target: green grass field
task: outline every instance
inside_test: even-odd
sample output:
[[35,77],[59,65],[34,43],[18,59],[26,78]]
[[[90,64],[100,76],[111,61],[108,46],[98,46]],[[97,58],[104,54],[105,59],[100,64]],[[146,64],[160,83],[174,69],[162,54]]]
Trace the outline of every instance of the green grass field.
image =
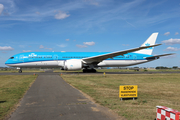
[[[9,72],[12,73],[18,73],[20,71],[16,69],[11,69],[13,70],[0,70],[0,73],[4,73],[8,72],[9,74]],[[22,69],[23,72],[45,72],[38,69]]]
[[[118,115],[123,116],[129,120],[154,120],[156,117],[156,107],[157,105],[166,106],[177,110],[180,111],[180,74],[140,74],[142,75],[135,74],[137,75],[131,74],[121,74],[119,75],[106,75],[106,77],[103,77],[103,75],[62,75],[63,79],[69,83],[82,91],[90,96],[98,103],[111,109],[118,114]],[[126,100],[120,101],[119,96],[119,85],[138,85],[138,99],[134,100]]]
[[36,78],[38,76],[28,75],[1,75],[0,78],[0,120],[4,119],[4,117],[11,113],[18,103],[21,98],[22,98],[24,94],[28,89],[33,82]]

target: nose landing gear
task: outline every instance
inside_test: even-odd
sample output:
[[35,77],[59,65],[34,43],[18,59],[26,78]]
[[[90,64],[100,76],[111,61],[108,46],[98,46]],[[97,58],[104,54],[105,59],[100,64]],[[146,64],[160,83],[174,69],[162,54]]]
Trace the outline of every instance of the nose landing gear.
[[16,68],[20,70],[17,72],[22,73],[22,69],[19,67]]

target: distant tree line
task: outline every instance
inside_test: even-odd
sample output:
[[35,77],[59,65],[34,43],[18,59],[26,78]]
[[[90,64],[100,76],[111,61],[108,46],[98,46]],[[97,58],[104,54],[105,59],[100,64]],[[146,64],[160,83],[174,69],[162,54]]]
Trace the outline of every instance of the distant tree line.
[[178,69],[178,66],[174,66],[171,68],[166,67],[162,66],[157,66],[156,69]]

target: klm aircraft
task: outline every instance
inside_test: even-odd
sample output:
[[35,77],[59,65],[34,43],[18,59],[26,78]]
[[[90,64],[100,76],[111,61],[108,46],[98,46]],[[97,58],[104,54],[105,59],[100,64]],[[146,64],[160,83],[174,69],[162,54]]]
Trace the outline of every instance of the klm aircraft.
[[151,55],[154,47],[162,44],[155,44],[155,43],[158,33],[154,33],[139,47],[135,48],[121,51],[113,52],[30,52],[17,54],[9,58],[5,63],[7,66],[16,67],[19,69],[19,73],[21,73],[23,67],[59,67],[63,70],[79,70],[83,69],[83,72],[87,72],[91,71],[95,72],[97,71],[93,68],[102,67],[121,67],[135,65],[152,61],[158,59],[163,56],[171,55],[173,54],[169,54],[155,55],[156,56]]

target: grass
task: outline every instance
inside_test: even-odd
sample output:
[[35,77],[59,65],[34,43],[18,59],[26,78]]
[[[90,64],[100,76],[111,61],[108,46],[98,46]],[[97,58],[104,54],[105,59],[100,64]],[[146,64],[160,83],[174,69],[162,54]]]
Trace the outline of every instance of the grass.
[[37,76],[29,75],[15,75],[17,76],[9,75],[1,75],[0,78],[0,120],[4,119],[7,115],[11,113],[18,103],[21,98],[22,98],[24,94],[28,89],[33,81],[34,81]]
[[[1,73],[5,72],[3,73],[7,72],[10,73],[8,72],[13,73],[18,73],[20,71],[16,69],[11,69],[9,70],[0,70],[0,74]],[[22,72],[43,72],[45,71],[41,71],[38,69],[22,69]]]
[[[180,84],[179,77],[180,79],[180,74],[140,74],[142,75],[134,74],[136,75],[132,74],[124,75],[126,74],[123,74],[119,75],[106,75],[106,77],[103,77],[103,75],[62,75],[63,79],[69,83],[82,91],[90,96],[98,103],[111,109],[118,114],[118,115],[123,116],[129,120],[152,120],[156,118],[156,106],[158,105],[162,106],[166,106],[177,110],[180,111]],[[134,100],[126,100],[120,101],[119,96],[119,85],[138,85],[138,99]]]

